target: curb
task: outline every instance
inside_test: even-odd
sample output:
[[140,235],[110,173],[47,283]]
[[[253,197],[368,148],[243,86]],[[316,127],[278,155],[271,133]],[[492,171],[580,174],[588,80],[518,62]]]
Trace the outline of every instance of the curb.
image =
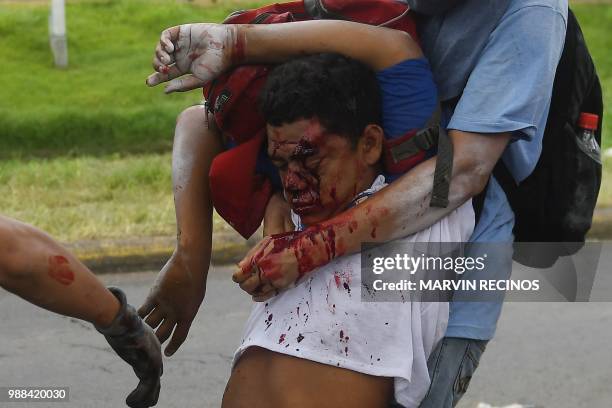
[[[80,241],[66,245],[83,263],[97,274],[128,272],[150,270],[160,270],[174,251],[176,238],[173,236],[116,239],[114,240],[102,240]],[[211,258],[211,263],[215,265],[231,264],[239,262],[250,248],[258,242],[261,235],[260,229],[247,241],[236,232],[228,230],[214,234]],[[612,208],[596,209],[593,219],[593,225],[586,238],[590,240],[612,240]]]
[[[116,273],[150,270],[160,270],[171,256],[175,248],[176,238],[172,236],[116,239],[112,240],[90,240],[64,244],[72,252],[89,268],[97,274]],[[224,232],[213,235],[211,263],[217,265],[237,263],[241,260],[248,250],[256,244],[261,233],[254,234],[252,238],[246,240],[236,233]]]

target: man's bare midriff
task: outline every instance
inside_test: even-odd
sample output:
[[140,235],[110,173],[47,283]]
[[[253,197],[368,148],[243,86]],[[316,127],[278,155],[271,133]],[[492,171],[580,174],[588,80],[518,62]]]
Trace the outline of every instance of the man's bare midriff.
[[343,407],[358,408],[387,408],[391,399],[393,390],[393,379],[388,377],[377,377],[333,366],[274,352],[258,347],[250,347],[244,353],[234,368],[225,391],[222,407],[227,408],[247,407],[252,408],[328,408],[339,408]]

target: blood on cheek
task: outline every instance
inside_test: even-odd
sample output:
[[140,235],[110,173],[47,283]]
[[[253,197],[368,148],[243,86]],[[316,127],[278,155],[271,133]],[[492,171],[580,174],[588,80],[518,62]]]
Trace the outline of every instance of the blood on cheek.
[[283,180],[283,185],[286,192],[290,194],[290,203],[293,209],[297,214],[302,215],[313,210],[321,207],[321,199],[319,189],[319,182],[317,178],[311,175],[300,172],[288,171]]
[[68,259],[63,256],[59,255],[55,255],[48,258],[48,274],[51,278],[60,283],[64,285],[69,285],[73,282],[75,277],[73,272],[70,266]]
[[[305,139],[301,139],[293,151],[290,158],[292,162],[288,164],[288,168],[282,180],[284,189],[293,195],[291,203],[295,212],[299,214],[306,210],[311,210],[315,207],[321,207],[320,188],[320,179],[319,168],[310,168],[307,162],[308,158],[318,153],[318,148]],[[274,152],[280,147],[276,144],[274,148]]]

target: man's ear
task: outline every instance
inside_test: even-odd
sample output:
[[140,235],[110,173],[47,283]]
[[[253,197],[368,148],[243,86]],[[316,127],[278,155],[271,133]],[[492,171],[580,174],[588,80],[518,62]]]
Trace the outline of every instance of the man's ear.
[[381,157],[383,151],[384,135],[383,129],[379,125],[373,124],[368,124],[365,128],[358,142],[358,150],[364,161],[368,165],[372,166],[378,163]]

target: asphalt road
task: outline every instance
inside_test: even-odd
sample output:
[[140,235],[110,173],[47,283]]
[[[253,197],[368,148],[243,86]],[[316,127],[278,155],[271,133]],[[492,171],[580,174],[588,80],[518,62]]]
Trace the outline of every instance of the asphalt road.
[[[612,303],[509,303],[505,306],[496,338],[490,343],[468,392],[459,407],[472,408],[482,401],[499,407],[513,403],[531,404],[539,407],[572,408],[576,407],[607,408],[612,406]],[[0,289],[0,386],[70,386],[70,401],[62,403],[0,403],[2,407],[111,407],[125,406],[122,401],[137,382],[130,368],[113,354],[101,336],[88,325],[74,319],[57,316],[39,309]],[[175,356],[166,360],[159,407],[218,407],[229,372],[232,354],[249,311],[249,301],[229,279],[229,268],[217,267],[211,273],[206,301],[192,327],[188,340]],[[138,304],[145,297],[155,272],[103,275],[104,282],[125,288],[131,303]]]

